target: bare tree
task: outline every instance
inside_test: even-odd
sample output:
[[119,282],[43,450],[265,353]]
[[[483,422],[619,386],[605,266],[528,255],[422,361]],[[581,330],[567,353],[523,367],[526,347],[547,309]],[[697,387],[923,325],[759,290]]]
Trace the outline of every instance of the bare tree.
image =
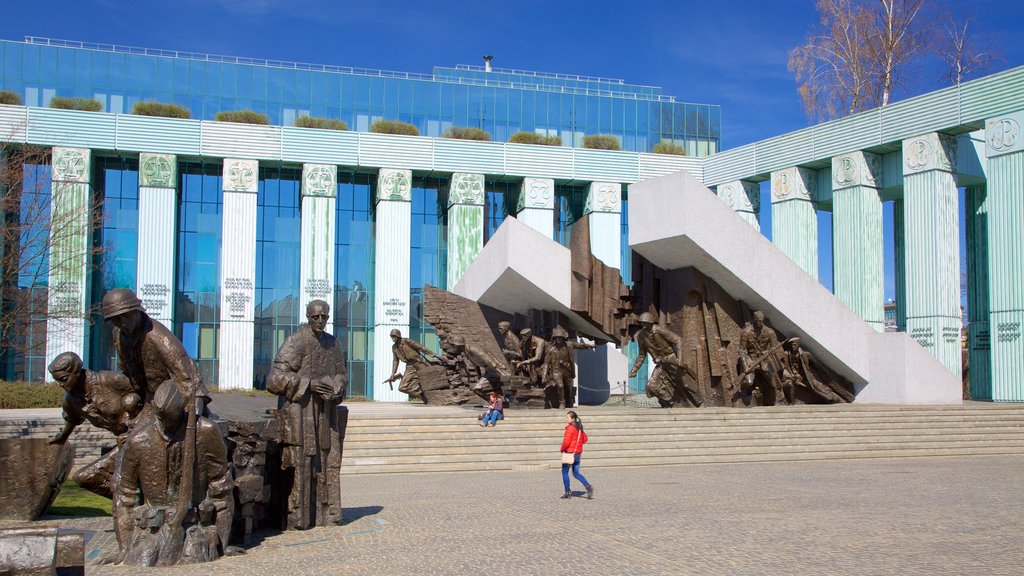
[[825,120],[859,112],[878,104],[873,90],[875,73],[870,46],[874,21],[871,14],[861,0],[817,0],[816,5],[819,15],[818,26],[807,39],[806,43],[789,51],[788,68],[795,74],[804,109],[808,116],[817,120]]
[[872,36],[869,44],[873,59],[879,76],[876,89],[880,90],[881,106],[888,105],[894,87],[901,84],[903,75],[909,63],[926,49],[932,29],[926,22],[922,13],[928,0],[876,0],[873,11]]
[[995,47],[996,42],[992,37],[979,41],[974,27],[974,17],[970,15],[958,17],[949,11],[943,19],[943,29],[935,48],[945,67],[944,79],[952,85],[960,85],[964,80],[990,70],[997,61],[1001,60],[1001,54]]
[[[48,321],[84,317],[79,300],[72,298],[51,297],[50,290],[58,292],[72,289],[69,285],[79,281],[83,272],[89,273],[94,267],[102,248],[92,245],[89,231],[100,223],[101,212],[98,206],[76,200],[61,187],[51,188],[49,164],[51,153],[49,149],[14,143],[0,140],[0,219],[4,223],[0,238],[0,365],[17,356],[45,354],[47,331],[61,330],[62,323]],[[91,311],[84,310],[86,318]]]

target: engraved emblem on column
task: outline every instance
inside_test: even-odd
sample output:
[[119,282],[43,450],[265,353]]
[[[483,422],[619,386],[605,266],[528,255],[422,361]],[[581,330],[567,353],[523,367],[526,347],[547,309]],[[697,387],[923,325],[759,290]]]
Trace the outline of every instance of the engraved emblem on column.
[[482,174],[454,173],[451,180],[449,199],[449,206],[458,204],[479,205],[484,205],[484,178]]
[[858,173],[856,160],[851,156],[837,157],[833,164],[834,186],[839,188],[852,186],[858,184],[857,179]]
[[519,210],[526,208],[553,208],[553,181],[545,179],[535,179],[529,178],[524,181],[524,190],[520,197],[518,205]]
[[941,149],[937,159],[938,169],[952,171],[957,162],[957,140],[955,136],[940,133],[938,136],[939,145]]
[[904,161],[907,168],[913,172],[924,170],[932,163],[932,157],[933,153],[931,144],[927,141],[923,139],[918,139],[905,146],[905,156]]
[[772,192],[777,200],[782,200],[787,198],[791,192],[790,174],[787,172],[779,172],[774,175],[772,186]]
[[585,208],[585,213],[594,212],[618,212],[621,193],[621,189],[618,184],[608,183],[596,183],[592,185]]
[[816,187],[816,171],[804,169],[794,167],[772,173],[772,195],[774,201],[781,201],[791,199],[810,199],[810,191]]
[[999,118],[1001,119],[989,120],[986,132],[987,141],[989,146],[993,151],[1002,152],[1009,150],[1017,146],[1020,140],[1021,132],[1020,124],[1014,118]]
[[873,187],[877,186],[877,175],[881,166],[880,157],[875,154],[859,152],[833,158],[832,165],[833,189],[839,189],[861,185]]
[[176,158],[172,155],[142,153],[140,156],[140,186],[145,187],[168,188],[175,187],[176,172],[175,167]]
[[321,165],[307,164],[303,166],[303,185],[304,183],[303,195],[309,196],[326,197],[334,197],[336,194],[336,167],[329,165]]
[[224,190],[230,192],[241,192],[256,193],[258,189],[258,162],[253,160],[226,160],[224,170]]
[[409,172],[405,170],[387,169],[380,169],[379,180],[378,200],[385,200],[411,201],[411,178]]
[[881,157],[876,154],[863,153],[862,156],[864,160],[863,183],[868,186],[874,187],[878,187],[878,178],[881,173]]
[[53,148],[53,175],[52,179],[55,181],[74,182],[87,182],[88,161],[89,151],[85,149],[63,148]]
[[729,207],[735,209],[735,197],[737,192],[735,184],[727,184],[720,186],[718,190],[720,199]]

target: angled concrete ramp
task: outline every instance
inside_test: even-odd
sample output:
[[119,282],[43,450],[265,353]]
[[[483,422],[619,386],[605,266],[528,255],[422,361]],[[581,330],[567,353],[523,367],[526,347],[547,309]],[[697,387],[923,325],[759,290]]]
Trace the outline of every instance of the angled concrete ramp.
[[548,310],[558,312],[569,321],[571,327],[581,334],[603,340],[608,339],[588,322],[570,309],[571,297],[571,255],[570,250],[513,217],[507,217],[453,289],[453,293],[508,313],[525,313],[531,310]]
[[764,310],[772,325],[788,336],[800,336],[803,347],[856,386],[858,402],[910,404],[961,404],[961,381],[904,333],[877,333],[835,297],[688,173],[681,172],[629,185],[629,242],[632,249],[656,266],[668,270],[692,266],[715,281],[732,296],[747,303],[751,308]]

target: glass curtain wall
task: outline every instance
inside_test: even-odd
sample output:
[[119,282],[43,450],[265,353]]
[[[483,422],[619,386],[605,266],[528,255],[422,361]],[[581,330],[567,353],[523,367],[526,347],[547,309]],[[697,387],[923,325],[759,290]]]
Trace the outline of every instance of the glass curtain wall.
[[332,311],[333,333],[345,346],[349,381],[348,397],[372,397],[373,328],[374,286],[374,217],[372,200],[376,193],[376,174],[343,172],[338,175],[336,210],[335,271],[335,300]]
[[484,242],[488,242],[503,222],[506,217],[515,215],[521,183],[499,182],[487,180],[485,184],[485,219]]
[[93,245],[101,247],[101,251],[95,258],[91,284],[92,322],[88,366],[94,370],[107,370],[116,369],[116,360],[112,345],[111,325],[105,322],[100,310],[103,296],[107,291],[116,288],[136,289],[138,247],[139,197],[138,161],[134,158],[102,157],[97,159],[93,166],[95,204],[102,213],[101,225],[93,231]]
[[254,388],[265,389],[266,379],[277,351],[284,342],[305,319],[305,311],[300,309],[300,275],[301,201],[300,192],[301,170],[274,167],[260,169],[257,209],[256,236],[256,273],[254,315]]
[[565,184],[556,184],[555,188],[554,209],[554,240],[564,246],[569,247],[571,236],[572,227],[576,220],[583,215],[588,189],[584,186]]
[[178,228],[178,260],[176,268],[177,284],[174,331],[191,357],[197,362],[205,383],[210,386],[217,386],[218,335],[220,316],[220,290],[219,273],[222,232],[222,212],[223,200],[221,164],[186,162],[179,164],[179,181],[180,199]]
[[[2,313],[11,313],[15,309],[28,312],[29,323],[15,327],[0,352],[5,379],[17,381],[40,381],[48,379],[46,371],[46,314],[49,264],[47,235],[50,218],[51,183],[50,156],[46,155],[10,160],[21,162],[21,193],[17,212],[5,215],[5,222],[20,227],[18,274],[14,286],[5,288]],[[16,164],[12,170],[20,170]]]
[[446,290],[447,260],[447,227],[446,223],[448,180],[414,177],[412,185],[410,307],[410,338],[436,352],[440,351],[439,343],[433,326],[424,319],[423,288],[428,284]]

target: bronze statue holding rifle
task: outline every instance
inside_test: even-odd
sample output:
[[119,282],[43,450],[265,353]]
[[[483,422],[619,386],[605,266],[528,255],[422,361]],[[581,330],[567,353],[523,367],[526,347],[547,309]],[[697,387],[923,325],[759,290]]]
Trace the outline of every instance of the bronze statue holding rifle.
[[640,349],[629,376],[635,378],[648,353],[657,366],[647,382],[646,396],[656,398],[662,407],[670,407],[678,405],[698,407],[705,402],[698,387],[694,371],[682,359],[682,339],[670,331],[658,325],[656,316],[650,312],[644,312],[639,319],[641,329],[634,335]]

